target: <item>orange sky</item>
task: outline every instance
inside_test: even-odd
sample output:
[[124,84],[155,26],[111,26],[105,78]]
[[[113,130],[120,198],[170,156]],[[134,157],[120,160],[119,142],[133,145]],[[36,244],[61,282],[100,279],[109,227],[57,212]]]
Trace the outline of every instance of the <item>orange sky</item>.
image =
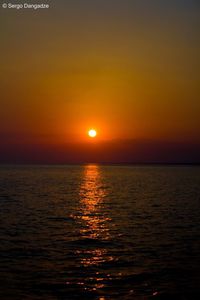
[[94,3],[88,0],[72,2],[56,1],[53,9],[43,12],[31,12],[1,11],[1,28],[5,28],[1,35],[1,55],[2,59],[0,79],[1,85],[0,135],[2,144],[11,145],[19,144],[34,145],[58,145],[72,143],[88,142],[87,130],[93,126],[98,132],[97,141],[126,140],[152,140],[168,142],[180,142],[199,143],[200,121],[199,74],[199,4],[195,1],[187,1],[183,4],[178,0],[163,4],[156,2],[150,6],[147,1],[135,1],[134,6],[132,1],[98,1]]

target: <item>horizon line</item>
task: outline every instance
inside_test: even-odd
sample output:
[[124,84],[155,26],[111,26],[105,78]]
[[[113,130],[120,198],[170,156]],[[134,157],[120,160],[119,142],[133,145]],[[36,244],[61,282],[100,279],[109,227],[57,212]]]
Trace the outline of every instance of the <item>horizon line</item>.
[[110,165],[114,166],[123,165],[130,165],[135,166],[150,165],[154,166],[159,165],[185,165],[200,166],[200,162],[80,162],[74,163],[76,162],[57,163],[28,163],[24,162],[26,163],[0,163],[0,167],[3,166],[60,166],[81,165]]

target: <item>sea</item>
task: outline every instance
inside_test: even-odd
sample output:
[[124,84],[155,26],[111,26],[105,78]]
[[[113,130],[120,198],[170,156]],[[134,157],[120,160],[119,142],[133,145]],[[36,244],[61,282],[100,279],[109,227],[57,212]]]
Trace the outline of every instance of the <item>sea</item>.
[[87,164],[81,165],[0,166],[0,299],[32,300],[75,299],[117,300],[136,299],[189,299],[187,300],[200,299],[200,167],[188,165],[108,165]]

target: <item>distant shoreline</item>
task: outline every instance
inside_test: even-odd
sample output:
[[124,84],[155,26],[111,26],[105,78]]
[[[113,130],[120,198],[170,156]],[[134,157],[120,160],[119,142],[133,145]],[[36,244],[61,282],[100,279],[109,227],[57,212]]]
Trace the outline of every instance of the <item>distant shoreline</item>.
[[83,163],[0,163],[0,167],[3,167],[7,166],[11,167],[22,166],[28,166],[26,167],[35,166],[60,166],[58,167],[65,166],[80,166],[91,165],[110,166],[156,166],[154,167],[161,166],[200,166],[200,162],[194,163],[176,163],[178,162],[172,163],[159,162],[157,163],[130,163],[122,162],[118,163],[108,162],[110,163],[104,162],[100,162],[102,163],[96,162],[87,162]]

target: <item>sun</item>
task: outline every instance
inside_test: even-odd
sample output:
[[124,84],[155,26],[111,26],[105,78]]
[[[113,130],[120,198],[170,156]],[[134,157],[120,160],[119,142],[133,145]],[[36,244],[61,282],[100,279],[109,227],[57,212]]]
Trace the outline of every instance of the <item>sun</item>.
[[91,128],[88,132],[89,137],[93,138],[96,137],[97,133],[96,130],[92,129]]

